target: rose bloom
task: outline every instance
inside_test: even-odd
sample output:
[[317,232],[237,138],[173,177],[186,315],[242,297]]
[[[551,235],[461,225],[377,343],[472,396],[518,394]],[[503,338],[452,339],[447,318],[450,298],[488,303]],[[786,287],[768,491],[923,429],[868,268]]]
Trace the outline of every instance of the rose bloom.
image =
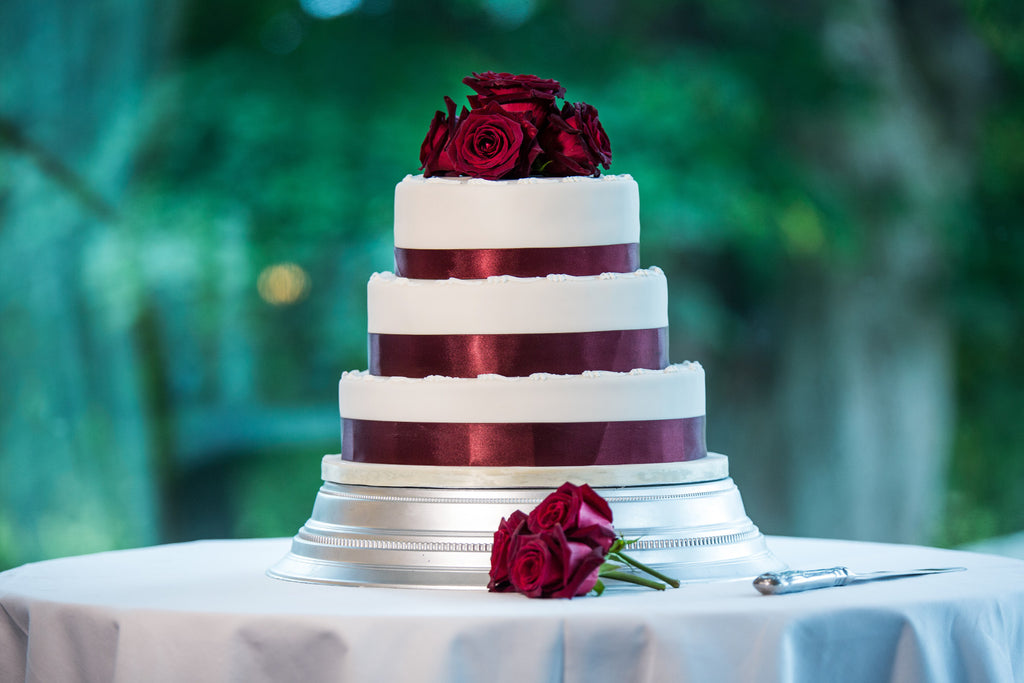
[[523,115],[538,127],[542,126],[549,113],[557,113],[556,98],[563,97],[566,91],[558,81],[540,78],[533,75],[516,75],[490,72],[476,73],[462,81],[473,89],[478,93],[468,97],[472,108],[482,108],[492,102],[498,103],[507,111]]
[[[426,136],[421,146],[420,154],[421,168],[424,172],[424,177],[451,175],[455,174],[450,156],[447,150],[447,144],[454,135],[458,121],[455,116],[456,104],[451,98],[445,96],[447,115],[443,112],[437,111]],[[467,114],[464,107],[463,117]]]
[[495,592],[505,592],[513,590],[508,576],[509,550],[515,539],[522,532],[526,530],[527,515],[519,510],[515,510],[507,520],[503,517],[498,529],[494,534],[490,563],[490,580],[488,584],[488,590]]
[[509,580],[513,589],[529,597],[570,598],[590,592],[596,584],[605,553],[602,549],[568,540],[561,527],[557,525],[541,533],[516,537],[508,557]]
[[531,533],[540,533],[558,525],[571,540],[602,548],[606,553],[616,538],[612,523],[612,512],[606,501],[587,484],[577,486],[567,482],[550,494],[529,514],[527,525]]
[[611,162],[610,142],[598,118],[596,108],[584,103],[565,103],[560,114],[549,116],[546,127],[540,134],[540,143],[544,151],[544,173],[553,176],[582,175],[600,175],[599,165],[607,169]]
[[505,112],[499,105],[492,103],[484,109],[470,111],[466,117],[460,119],[453,137],[449,144],[449,154],[455,171],[461,174],[492,180],[507,178],[519,178],[527,176],[534,160],[541,151],[536,142],[536,129],[529,121]]

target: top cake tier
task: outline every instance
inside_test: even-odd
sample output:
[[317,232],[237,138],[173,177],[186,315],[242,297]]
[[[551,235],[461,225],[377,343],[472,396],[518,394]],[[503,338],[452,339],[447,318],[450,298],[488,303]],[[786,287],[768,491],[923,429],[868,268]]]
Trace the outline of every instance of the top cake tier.
[[596,275],[606,272],[633,272],[639,268],[639,197],[637,183],[628,175],[609,175],[600,177],[530,178],[496,181],[473,178],[427,178],[409,175],[396,186],[394,228],[396,275],[419,279],[475,279],[498,275],[533,277],[551,274]]

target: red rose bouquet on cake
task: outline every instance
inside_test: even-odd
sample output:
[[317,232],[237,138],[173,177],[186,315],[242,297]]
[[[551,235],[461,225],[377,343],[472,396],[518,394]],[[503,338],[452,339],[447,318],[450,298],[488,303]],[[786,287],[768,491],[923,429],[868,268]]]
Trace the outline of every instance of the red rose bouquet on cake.
[[492,180],[542,176],[600,175],[600,168],[609,168],[611,161],[610,142],[599,120],[596,108],[588,104],[565,102],[560,108],[556,101],[565,95],[565,89],[556,81],[530,75],[484,72],[466,78],[462,81],[477,93],[467,97],[472,109],[464,108],[456,117],[457,104],[450,98],[445,96],[446,111],[436,113],[421,147],[420,160],[424,176],[468,176]]
[[633,542],[619,538],[612,525],[612,512],[606,501],[586,484],[578,486],[567,482],[549,495],[528,515],[517,509],[508,519],[503,518],[493,538],[489,590],[493,592],[518,592],[531,597],[571,598],[595,591],[599,596],[604,590],[603,579],[614,579],[662,590],[668,585],[678,588],[679,582],[635,560],[621,551]]

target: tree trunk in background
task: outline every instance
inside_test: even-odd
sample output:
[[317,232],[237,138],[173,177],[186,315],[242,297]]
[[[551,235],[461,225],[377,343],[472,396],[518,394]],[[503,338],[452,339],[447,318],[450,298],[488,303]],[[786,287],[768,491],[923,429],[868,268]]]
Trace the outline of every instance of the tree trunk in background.
[[928,542],[939,520],[954,425],[953,347],[944,286],[945,264],[942,223],[949,223],[966,200],[978,114],[970,104],[980,102],[986,74],[985,60],[958,11],[942,3],[864,1],[834,6],[823,35],[839,73],[866,83],[876,95],[870,109],[847,108],[843,119],[807,123],[804,133],[822,173],[855,180],[853,205],[865,208],[857,218],[862,252],[830,267],[810,266],[793,272],[779,389],[783,416],[783,448],[789,474],[789,526],[796,534],[907,542]]
[[157,507],[153,489],[151,448],[139,361],[132,331],[139,281],[132,268],[131,234],[115,217],[141,136],[139,110],[171,25],[154,1],[118,0],[101,3],[44,0],[0,4],[0,64],[11,65],[0,78],[0,517],[0,565],[156,541]]

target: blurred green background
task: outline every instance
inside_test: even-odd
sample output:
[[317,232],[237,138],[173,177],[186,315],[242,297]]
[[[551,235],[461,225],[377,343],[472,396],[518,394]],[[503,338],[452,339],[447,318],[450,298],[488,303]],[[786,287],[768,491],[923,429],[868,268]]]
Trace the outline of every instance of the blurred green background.
[[1024,316],[1024,9],[1014,0],[791,2],[568,0],[226,0],[108,0],[102,3],[44,0],[0,4],[0,569],[49,557],[196,538],[292,535],[307,518],[319,480],[319,458],[340,448],[335,384],[342,370],[366,367],[365,283],[371,271],[391,269],[393,185],[418,169],[418,147],[444,94],[464,102],[463,76],[487,69],[560,79],[570,99],[595,104],[613,144],[613,173],[631,173],[641,185],[642,263],[661,266],[669,276],[672,360],[699,359],[708,370],[709,446],[727,455],[751,517],[768,533],[959,545],[1024,530]]

